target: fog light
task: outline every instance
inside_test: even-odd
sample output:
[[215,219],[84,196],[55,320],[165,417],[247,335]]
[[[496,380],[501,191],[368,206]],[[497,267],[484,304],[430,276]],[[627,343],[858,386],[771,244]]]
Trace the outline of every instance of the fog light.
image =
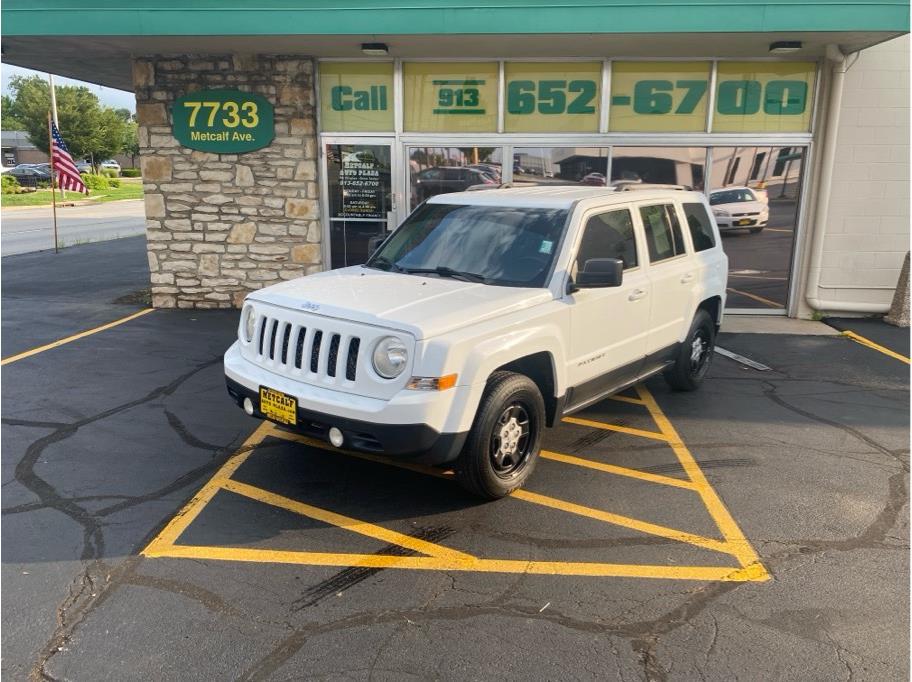
[[249,397],[245,397],[243,403],[243,408],[246,414],[252,416],[254,412],[254,407],[252,402]]
[[332,445],[336,447],[341,447],[344,441],[344,436],[342,432],[337,427],[333,427],[329,429],[329,439]]

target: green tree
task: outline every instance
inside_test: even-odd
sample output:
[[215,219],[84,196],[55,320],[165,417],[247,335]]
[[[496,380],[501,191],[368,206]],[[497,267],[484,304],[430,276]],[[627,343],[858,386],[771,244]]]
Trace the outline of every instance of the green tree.
[[137,121],[131,119],[126,123],[122,149],[123,153],[130,156],[132,165],[135,167],[136,163],[136,158],[139,154],[138,129]]
[[[109,158],[122,150],[129,116],[127,109],[127,121],[118,110],[100,106],[97,96],[84,86],[56,86],[56,95],[59,125],[63,137],[74,159],[93,157],[98,161]],[[48,82],[39,76],[19,76],[11,78],[9,86],[12,96],[9,105],[9,114],[22,123],[22,127],[28,134],[31,142],[40,149],[48,149],[48,113],[50,109],[50,92]]]
[[13,113],[13,101],[8,95],[3,95],[0,104],[0,126],[4,130],[14,131],[25,129],[22,123]]

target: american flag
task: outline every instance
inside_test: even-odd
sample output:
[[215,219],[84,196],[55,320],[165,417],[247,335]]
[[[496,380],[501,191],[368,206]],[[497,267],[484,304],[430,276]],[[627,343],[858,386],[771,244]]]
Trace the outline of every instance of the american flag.
[[55,124],[51,122],[52,139],[52,166],[56,173],[58,187],[65,190],[77,191],[88,194],[88,190],[81,177]]

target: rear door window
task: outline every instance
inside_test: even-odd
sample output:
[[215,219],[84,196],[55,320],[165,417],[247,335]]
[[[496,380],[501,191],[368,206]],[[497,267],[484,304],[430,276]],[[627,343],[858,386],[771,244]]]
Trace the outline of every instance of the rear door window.
[[663,205],[641,206],[640,212],[643,223],[649,255],[650,263],[657,263],[686,253],[680,225],[674,204],[661,204]]

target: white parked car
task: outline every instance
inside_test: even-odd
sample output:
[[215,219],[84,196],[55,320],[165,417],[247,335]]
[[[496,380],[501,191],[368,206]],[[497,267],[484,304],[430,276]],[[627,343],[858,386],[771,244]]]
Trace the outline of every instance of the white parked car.
[[363,265],[324,272],[251,292],[242,310],[237,339],[224,356],[228,393],[248,414],[271,420],[338,447],[455,468],[464,487],[484,498],[498,498],[521,486],[535,467],[544,427],[556,425],[562,417],[660,372],[675,389],[695,390],[707,374],[724,306],[728,266],[706,198],[701,193],[669,190],[617,192],[608,189],[558,186],[505,189],[434,196],[417,208]]
[[740,229],[747,229],[751,233],[758,233],[767,225],[769,217],[769,208],[765,190],[761,195],[760,191],[744,186],[732,186],[710,192],[709,199],[718,226],[721,231]]
[[121,170],[120,164],[116,160],[110,159],[101,162],[100,167],[103,170],[113,170],[120,174]]

